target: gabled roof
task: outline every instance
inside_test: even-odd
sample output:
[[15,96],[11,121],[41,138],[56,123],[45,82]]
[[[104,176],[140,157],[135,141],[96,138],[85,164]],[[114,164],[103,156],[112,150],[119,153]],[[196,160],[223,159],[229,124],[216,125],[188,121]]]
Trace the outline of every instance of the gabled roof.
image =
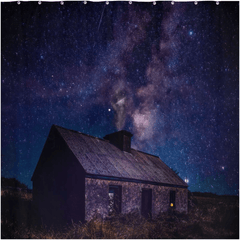
[[133,149],[131,149],[131,153],[126,152],[121,150],[106,140],[95,137],[54,125],[53,125],[60,134],[70,149],[84,169],[87,175],[92,177],[131,181],[138,181],[155,184],[170,185],[174,185],[180,187],[187,187],[188,185],[172,170],[158,157]]

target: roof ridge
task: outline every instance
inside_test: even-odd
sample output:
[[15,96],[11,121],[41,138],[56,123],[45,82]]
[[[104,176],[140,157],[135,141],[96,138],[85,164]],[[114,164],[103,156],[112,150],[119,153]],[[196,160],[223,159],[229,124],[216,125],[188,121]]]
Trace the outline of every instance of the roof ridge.
[[143,151],[132,148],[131,149],[141,153],[145,154],[156,157],[160,159],[160,157],[156,155],[151,154],[146,152],[143,152]]
[[52,125],[58,128],[61,128],[65,130],[80,134],[93,138],[107,142],[109,141],[95,136],[94,136],[84,133],[83,133],[79,131],[67,128],[57,125],[54,124]]
[[[109,141],[103,138],[101,138],[94,136],[84,133],[80,132],[81,131],[74,130],[67,128],[54,124],[53,125],[53,126],[64,129],[70,131],[84,135],[90,137],[101,140],[106,142],[110,142]],[[131,149],[144,154],[156,157],[160,159],[160,157],[156,155],[151,154],[146,152],[143,152],[143,151],[132,148]]]

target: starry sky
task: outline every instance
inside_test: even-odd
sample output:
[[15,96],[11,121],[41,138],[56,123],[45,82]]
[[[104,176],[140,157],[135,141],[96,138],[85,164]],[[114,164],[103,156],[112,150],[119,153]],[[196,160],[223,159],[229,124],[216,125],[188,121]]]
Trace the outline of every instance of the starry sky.
[[174,2],[131,2],[96,2],[70,1],[61,3],[57,2],[1,2],[1,163],[1,175],[5,177],[15,177],[32,189],[31,178],[52,124],[75,130],[101,138],[110,133],[124,129],[133,133],[132,142],[133,148],[158,156],[170,167],[178,172],[183,181],[187,177],[190,191],[196,191],[238,195],[239,187],[239,8],[238,2],[222,2],[218,5],[214,2]]

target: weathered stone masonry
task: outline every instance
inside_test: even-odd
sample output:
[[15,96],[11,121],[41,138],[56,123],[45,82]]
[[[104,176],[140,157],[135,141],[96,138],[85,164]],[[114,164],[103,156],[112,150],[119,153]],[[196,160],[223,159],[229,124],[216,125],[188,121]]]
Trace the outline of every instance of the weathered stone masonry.
[[176,192],[176,197],[175,202],[176,206],[176,210],[180,212],[187,212],[188,205],[187,202],[188,193],[186,188],[182,188],[170,187],[154,185],[138,183],[130,182],[117,181],[97,179],[85,178],[85,212],[86,220],[92,219],[95,214],[100,214],[104,219],[108,214],[108,206],[109,202],[108,195],[110,185],[118,185],[122,186],[122,204],[121,209],[123,214],[128,213],[132,211],[136,211],[141,212],[141,190],[144,188],[148,189],[152,189],[152,217],[155,218],[159,213],[164,212],[168,210],[170,205],[170,191],[173,190]]

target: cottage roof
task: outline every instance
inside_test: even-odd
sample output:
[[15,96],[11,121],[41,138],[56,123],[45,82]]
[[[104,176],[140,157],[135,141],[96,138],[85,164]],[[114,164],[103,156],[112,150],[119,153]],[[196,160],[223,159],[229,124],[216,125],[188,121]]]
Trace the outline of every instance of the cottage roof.
[[87,175],[94,177],[106,178],[123,180],[138,181],[167,185],[173,185],[181,187],[187,187],[186,183],[157,156],[151,155],[131,148],[131,152],[126,152],[121,150],[106,140],[95,137],[54,125],[53,125],[58,131],[70,149],[84,169]]

